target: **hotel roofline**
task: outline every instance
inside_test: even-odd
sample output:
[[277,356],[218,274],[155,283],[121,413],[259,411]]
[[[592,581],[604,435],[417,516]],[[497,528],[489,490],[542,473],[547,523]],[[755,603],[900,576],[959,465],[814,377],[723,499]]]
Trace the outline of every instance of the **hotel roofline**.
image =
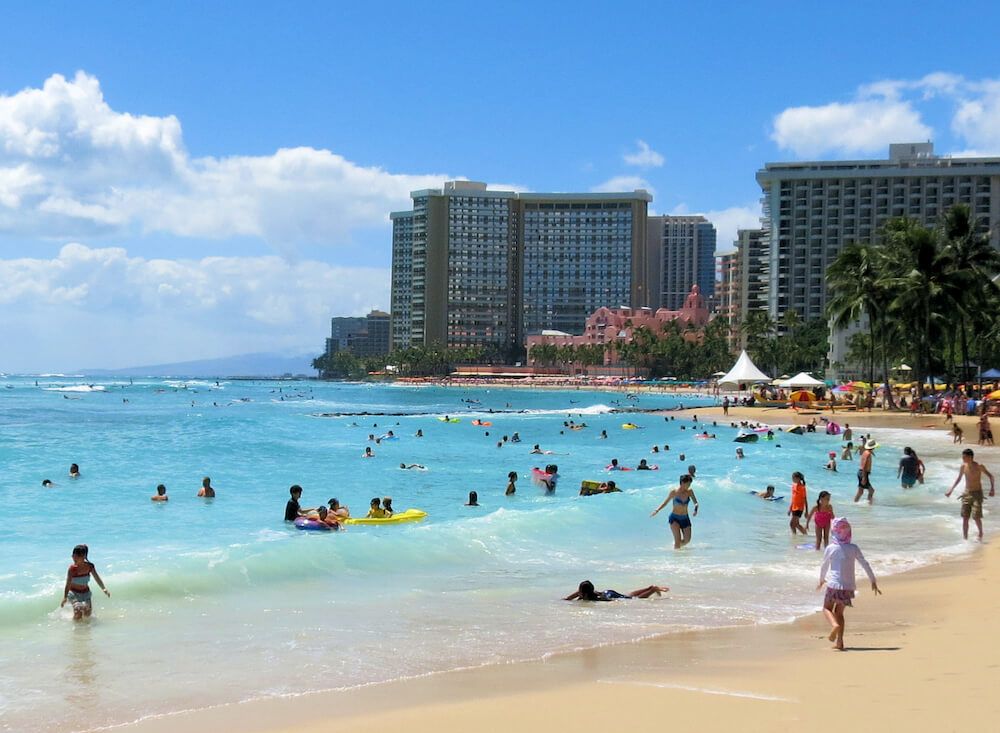
[[[562,192],[523,192],[487,189],[485,183],[470,181],[449,181],[441,188],[423,189],[410,191],[411,198],[438,196],[465,196],[470,195],[487,198],[505,198],[533,202],[572,202],[639,201],[651,203],[654,197],[645,189],[636,189],[631,192],[588,192],[584,193]],[[390,219],[399,218],[413,214],[412,210],[390,212]]]
[[963,157],[932,156],[928,157],[906,157],[894,159],[781,162],[766,163],[764,168],[758,170],[756,176],[758,182],[780,179],[807,179],[823,173],[837,177],[870,176],[875,175],[880,171],[891,172],[895,176],[918,176],[935,175],[934,171],[939,171],[943,174],[950,172],[959,172],[964,175],[997,175],[1000,171],[1000,157]]

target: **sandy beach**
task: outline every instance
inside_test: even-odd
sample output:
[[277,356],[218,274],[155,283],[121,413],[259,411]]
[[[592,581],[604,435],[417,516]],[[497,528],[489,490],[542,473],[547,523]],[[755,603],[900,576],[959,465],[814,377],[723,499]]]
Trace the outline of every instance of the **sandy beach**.
[[[256,701],[148,720],[126,727],[130,733],[237,730],[242,733],[366,731],[507,731],[547,731],[562,727],[616,727],[655,732],[672,725],[706,731],[773,731],[798,726],[844,725],[855,731],[991,729],[1000,707],[993,690],[1000,681],[1000,664],[995,657],[1000,635],[995,619],[1000,611],[1000,545],[990,543],[995,515],[985,516],[987,543],[966,557],[883,579],[881,598],[863,587],[847,618],[846,653],[832,651],[826,637],[829,628],[820,614],[785,623],[683,633],[551,657],[540,661],[490,666],[339,692],[310,693],[299,697]],[[910,417],[874,413],[856,421],[858,428]],[[643,603],[685,603],[678,596]],[[954,522],[960,522],[956,501]]]

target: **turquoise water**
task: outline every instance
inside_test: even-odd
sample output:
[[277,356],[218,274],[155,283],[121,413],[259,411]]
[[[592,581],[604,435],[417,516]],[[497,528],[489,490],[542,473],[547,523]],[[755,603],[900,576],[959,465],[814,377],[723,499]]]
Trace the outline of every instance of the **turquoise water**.
[[[822,470],[826,452],[840,441],[820,433],[743,446],[748,458],[736,462],[732,427],[707,425],[720,439],[698,441],[690,418],[612,414],[612,407],[669,408],[679,403],[675,397],[577,391],[474,390],[304,382],[113,381],[12,377],[0,379],[0,626],[0,730],[83,730],[225,702],[374,683],[456,668],[517,660],[697,627],[784,621],[814,609],[817,556],[789,540],[785,504],[759,501],[746,493],[772,482],[786,494],[791,470],[803,470],[811,492],[832,490],[836,509],[855,523],[855,536],[880,573],[894,572],[962,551],[955,503],[940,497],[958,465],[957,452],[942,436],[881,430],[873,482],[879,490],[875,507],[853,506],[853,463],[836,475]],[[296,531],[281,520],[291,483],[303,485],[306,508],[335,497],[362,515],[371,497],[390,495],[397,511],[413,506],[429,512],[425,522],[321,534]],[[58,606],[71,548],[84,541],[113,598],[95,592],[93,621],[75,625]],[[697,464],[696,492],[701,502],[691,546],[674,553],[665,516],[648,517],[689,463]],[[584,579],[623,591],[655,582],[672,586],[666,599],[585,606],[558,601]],[[903,496],[894,477],[899,448],[913,444],[928,464],[928,482]],[[530,468],[558,463],[561,477],[556,495],[547,496],[530,482]],[[578,497],[581,479],[616,479],[623,494]],[[608,474],[602,469],[615,457],[629,467],[645,457],[661,471]],[[194,497],[204,475],[211,476],[219,496],[210,502]],[[513,469],[520,477],[515,496],[505,498],[506,474]],[[160,482],[168,486],[168,505],[148,501]],[[376,445],[367,439],[391,429],[399,438]],[[579,432],[563,430],[569,416],[590,426]],[[391,416],[321,416],[344,412],[403,413]],[[497,441],[516,432],[523,442],[497,448]],[[464,507],[470,489],[479,492],[480,508]],[[400,471],[399,462],[425,464],[427,471]],[[81,480],[66,477],[73,461],[81,466]],[[529,455],[534,442],[556,455]],[[642,430],[621,430],[625,421],[640,423]],[[438,421],[445,413],[462,419],[456,424]],[[493,421],[493,427],[474,427],[475,418]],[[651,456],[653,443],[671,450]],[[711,402],[684,396],[686,405]],[[360,458],[370,444],[377,457]]]

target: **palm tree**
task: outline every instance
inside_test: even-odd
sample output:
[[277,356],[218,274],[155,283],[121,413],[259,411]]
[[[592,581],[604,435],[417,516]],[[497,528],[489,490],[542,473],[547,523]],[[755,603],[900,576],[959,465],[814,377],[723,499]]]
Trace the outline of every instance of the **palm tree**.
[[967,319],[981,313],[986,302],[989,291],[998,292],[997,284],[992,280],[992,276],[1000,271],[1000,253],[990,244],[988,235],[978,232],[969,205],[960,204],[952,207],[946,212],[943,223],[943,230],[946,241],[946,249],[951,261],[952,275],[958,282],[961,295],[959,300],[963,313],[959,323],[959,332],[962,361],[962,379],[968,386],[969,374],[969,352],[967,326]]
[[[858,322],[866,315],[868,323],[868,375],[870,384],[874,383],[876,335],[883,323],[889,301],[889,295],[884,285],[887,264],[883,248],[867,243],[850,243],[843,248],[826,273],[829,296],[827,307],[827,314],[835,328],[844,329]],[[888,381],[888,366],[884,363],[885,371],[884,378]]]
[[952,254],[944,248],[941,233],[908,219],[894,219],[885,225],[885,235],[887,252],[892,274],[882,281],[893,293],[890,309],[891,314],[908,327],[908,332],[916,336],[918,390],[922,397],[924,377],[932,377],[935,328],[945,333],[947,328],[941,328],[946,314],[959,309],[961,298],[960,284],[953,274],[954,268]]
[[776,326],[768,311],[761,310],[755,310],[748,313],[741,325],[741,329],[746,337],[746,348],[757,363],[764,365],[766,370],[770,371],[772,375],[776,373],[778,357],[775,338]]

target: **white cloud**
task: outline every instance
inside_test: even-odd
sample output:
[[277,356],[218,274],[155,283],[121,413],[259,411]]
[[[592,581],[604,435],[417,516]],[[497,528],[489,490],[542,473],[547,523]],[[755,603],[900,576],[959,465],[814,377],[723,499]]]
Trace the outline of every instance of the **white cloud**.
[[873,153],[887,150],[889,143],[929,139],[933,131],[922,122],[919,112],[908,102],[883,96],[850,102],[788,108],[775,117],[772,138],[780,148],[791,151],[802,158],[833,152],[842,154]]
[[640,139],[637,143],[638,150],[634,152],[624,154],[623,159],[626,164],[643,168],[660,167],[664,165],[664,157],[658,152],[654,150],[644,141]]
[[775,117],[771,138],[783,149],[789,150],[801,157],[817,156],[823,153],[862,153],[885,152],[889,143],[917,141],[933,138],[934,132],[923,120],[921,106],[935,99],[951,106],[950,130],[960,140],[955,157],[1000,155],[1000,79],[988,78],[975,80],[949,72],[937,71],[915,79],[889,79],[876,81],[859,87],[852,101],[786,109]]
[[72,79],[53,74],[40,89],[28,89],[0,98],[0,232],[63,238],[109,233],[120,235],[159,232],[188,237],[221,238],[240,235],[261,237],[285,252],[299,242],[331,244],[346,241],[354,229],[384,226],[390,210],[408,207],[410,190],[440,186],[446,174],[408,175],[358,165],[330,151],[303,147],[282,149],[265,156],[191,157],[185,149],[180,122],[176,117],[138,116],[113,110],[105,101],[97,78],[80,72]]
[[591,188],[591,192],[630,192],[636,189],[644,189],[651,194],[655,196],[655,191],[649,182],[640,176],[622,175],[613,177]]
[[209,351],[216,355],[287,348],[301,353],[320,352],[331,314],[359,315],[376,306],[388,304],[389,273],[385,268],[339,267],[315,261],[291,263],[278,256],[252,257],[209,257],[198,260],[169,260],[132,257],[123,248],[92,248],[72,242],[51,259],[28,258],[0,260],[0,310],[0,343],[19,343],[18,353],[8,355],[24,364],[5,363],[5,369],[78,368],[82,366],[111,366],[202,358]]
[[989,80],[973,85],[969,92],[963,94],[952,120],[952,130],[974,148],[992,151],[993,156],[1000,153],[1000,80]]
[[717,233],[717,251],[728,251],[733,249],[733,244],[736,240],[738,229],[759,229],[761,225],[760,220],[762,212],[758,203],[741,206],[735,206],[723,209],[707,211],[703,215],[715,226]]

